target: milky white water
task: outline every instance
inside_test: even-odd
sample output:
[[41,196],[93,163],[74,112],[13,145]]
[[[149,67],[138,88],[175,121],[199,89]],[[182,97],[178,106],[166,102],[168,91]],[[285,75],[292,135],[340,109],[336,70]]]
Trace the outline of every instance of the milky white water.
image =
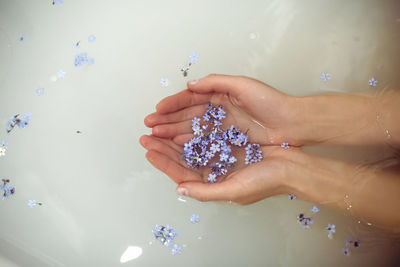
[[[61,5],[53,5],[51,0],[0,0],[0,140],[6,140],[9,146],[5,156],[0,158],[0,178],[8,178],[16,190],[14,195],[0,202],[0,266],[74,266],[112,266],[394,266],[400,262],[396,257],[399,247],[389,235],[380,233],[365,222],[359,222],[347,214],[321,207],[310,230],[303,229],[295,220],[299,213],[309,211],[313,204],[297,200],[291,201],[285,196],[274,197],[249,206],[198,202],[176,196],[174,183],[150,165],[144,158],[145,151],[137,142],[140,135],[151,132],[143,125],[143,118],[154,110],[155,104],[164,97],[186,88],[186,81],[213,73],[245,75],[264,81],[286,93],[298,96],[329,92],[362,92],[398,88],[400,63],[400,2],[394,1],[125,1],[64,0]],[[179,232],[176,242],[182,246],[182,254],[174,256],[153,237],[152,230],[156,224],[170,224]],[[5,126],[11,115],[32,113],[32,120],[27,128],[14,130],[7,136]],[[343,151],[339,149],[314,152],[355,161],[369,154],[362,150]],[[347,236],[360,237],[363,243],[348,256],[340,255]],[[190,68],[187,78],[183,76],[178,66],[186,63],[192,51],[200,55],[199,61]],[[83,52],[94,59],[94,64],[74,67],[74,56]],[[324,228],[329,222],[336,225],[335,237],[330,241]],[[31,199],[43,202],[42,206],[29,208],[26,203]],[[192,224],[188,218],[194,213],[200,214],[200,223]],[[322,72],[330,73],[332,79],[325,83],[320,77]],[[372,76],[379,80],[378,87],[367,86]],[[160,85],[160,78],[168,78],[169,84],[166,88]],[[44,87],[44,93],[39,97],[35,91]],[[93,43],[87,39],[90,35],[97,37]],[[56,75],[61,69],[65,74],[63,78]]]

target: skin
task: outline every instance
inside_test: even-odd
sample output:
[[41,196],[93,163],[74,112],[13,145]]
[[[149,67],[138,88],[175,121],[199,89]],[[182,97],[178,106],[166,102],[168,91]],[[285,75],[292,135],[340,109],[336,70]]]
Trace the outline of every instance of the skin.
[[[352,215],[372,223],[377,226],[396,232],[400,232],[400,182],[399,171],[395,167],[399,160],[395,157],[390,169],[367,165],[362,167],[349,163],[307,154],[301,150],[301,146],[319,144],[364,145],[389,145],[393,147],[395,156],[400,144],[400,124],[395,122],[400,113],[400,98],[398,94],[390,92],[383,96],[351,95],[322,95],[299,98],[286,95],[259,81],[247,77],[220,75],[214,74],[188,84],[188,89],[163,99],[156,105],[156,112],[147,116],[144,121],[146,126],[152,129],[152,135],[145,135],[140,138],[140,142],[147,151],[146,157],[152,165],[163,172],[178,184],[177,193],[203,201],[229,201],[244,205],[253,203],[274,195],[293,193],[300,198],[316,203],[323,204],[342,210],[349,210]],[[258,163],[246,166],[242,159],[244,155],[238,155],[238,161],[235,168],[220,182],[213,184],[207,183],[208,168],[192,169],[182,160],[183,144],[193,137],[191,127],[193,117],[201,117],[205,110],[205,104],[211,102],[214,106],[223,105],[227,113],[227,117],[223,122],[223,127],[234,125],[247,132],[251,142],[260,144],[264,159]],[[290,143],[291,148],[287,150],[281,148],[280,144],[285,141]]]

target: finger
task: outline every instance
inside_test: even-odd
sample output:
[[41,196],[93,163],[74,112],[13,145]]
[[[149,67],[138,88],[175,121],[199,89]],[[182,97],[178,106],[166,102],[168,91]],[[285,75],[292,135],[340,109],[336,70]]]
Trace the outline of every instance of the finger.
[[149,162],[156,168],[163,172],[168,176],[174,181],[179,184],[180,183],[188,181],[200,181],[201,177],[197,174],[188,169],[183,167],[179,164],[172,160],[166,155],[156,151],[151,150],[146,153],[146,157]]
[[174,95],[166,97],[157,104],[156,107],[157,112],[162,114],[174,112],[181,109],[195,105],[204,104],[208,103],[213,95],[211,94],[198,94],[193,92],[189,90],[184,90]]
[[244,93],[249,94],[251,89],[252,90],[257,87],[264,86],[266,85],[261,82],[247,77],[239,76],[235,76],[215,74],[211,74],[199,80],[189,81],[187,85],[189,90],[193,92],[200,93],[214,93],[214,92],[227,94],[227,93],[231,94],[236,97],[240,97],[239,96]]
[[187,134],[191,133],[192,131],[192,121],[190,120],[186,120],[188,121],[185,121],[174,123],[157,125],[152,128],[152,133],[154,136],[166,138],[172,138],[178,135]]
[[193,134],[181,134],[183,135],[178,135],[173,138],[173,142],[178,145],[181,146],[185,145],[184,144],[189,142],[194,136]]
[[197,106],[188,107],[178,111],[170,113],[165,114],[163,113],[156,112],[147,116],[144,121],[146,126],[148,127],[152,127],[156,125],[161,124],[173,123],[181,121],[190,120],[194,118],[195,117],[201,117],[205,110],[206,109],[204,105],[195,105]]
[[143,135],[145,136],[141,136],[139,140],[142,146],[148,150],[153,150],[161,153],[167,156],[174,161],[184,167],[186,166],[186,163],[181,156],[183,152],[183,151],[179,152],[177,149],[181,148],[172,141],[151,136]]
[[220,183],[215,183],[213,184],[193,181],[180,183],[177,189],[177,193],[183,195],[191,197],[203,202],[208,201],[233,201],[236,199],[236,195],[240,192],[240,186],[231,179],[224,181]]

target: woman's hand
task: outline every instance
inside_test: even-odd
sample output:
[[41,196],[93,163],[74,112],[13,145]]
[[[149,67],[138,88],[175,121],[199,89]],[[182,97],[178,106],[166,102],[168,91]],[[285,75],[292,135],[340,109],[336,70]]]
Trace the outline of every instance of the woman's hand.
[[152,165],[166,174],[179,185],[177,191],[179,194],[188,196],[201,201],[231,201],[238,204],[250,204],[271,196],[281,194],[292,192],[286,178],[287,161],[287,157],[297,153],[296,149],[285,150],[279,147],[273,146],[262,146],[261,149],[263,153],[264,160],[260,162],[249,165],[244,165],[244,152],[236,154],[238,161],[233,169],[219,182],[212,184],[206,182],[210,171],[208,167],[203,167],[196,169],[189,167],[181,156],[183,152],[183,148],[172,141],[167,139],[144,135],[139,139],[142,146],[148,150],[146,157]]
[[191,120],[195,117],[201,117],[204,113],[206,104],[211,103],[216,106],[222,105],[228,114],[227,118],[223,122],[224,128],[234,125],[239,127],[243,132],[248,131],[249,141],[263,145],[280,145],[283,141],[296,146],[303,145],[303,141],[295,127],[301,123],[295,118],[298,111],[297,98],[286,95],[259,81],[247,77],[220,75],[210,75],[197,81],[188,82],[188,89],[174,95],[167,97],[158,103],[156,107],[156,112],[146,117],[145,122],[146,126],[151,127],[153,136],[172,139],[176,143],[182,145],[192,137]]

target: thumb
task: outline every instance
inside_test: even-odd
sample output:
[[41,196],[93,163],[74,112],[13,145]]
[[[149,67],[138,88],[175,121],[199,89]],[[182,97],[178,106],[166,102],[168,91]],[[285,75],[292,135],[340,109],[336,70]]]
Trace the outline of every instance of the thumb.
[[212,201],[233,201],[237,198],[237,194],[240,192],[237,184],[236,184],[230,179],[219,183],[209,184],[211,183],[195,182],[193,181],[180,183],[176,191],[178,194],[191,197],[203,202]]

